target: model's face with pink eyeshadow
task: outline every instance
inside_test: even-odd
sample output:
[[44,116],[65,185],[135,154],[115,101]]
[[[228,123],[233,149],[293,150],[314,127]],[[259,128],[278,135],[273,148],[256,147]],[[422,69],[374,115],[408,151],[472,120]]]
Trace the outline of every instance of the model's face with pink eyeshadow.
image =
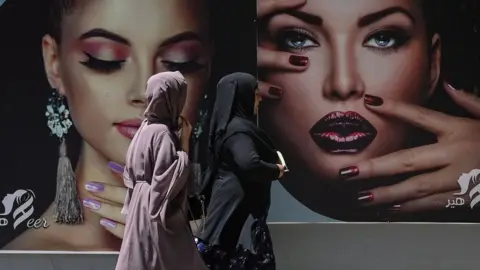
[[179,70],[188,82],[188,96],[183,112],[191,123],[195,125],[199,107],[210,75],[210,63],[211,51],[205,7],[203,1],[185,0],[149,0],[141,1],[119,0],[97,0],[85,2],[76,7],[72,13],[66,13],[62,23],[62,36],[59,44],[48,37],[44,38],[44,49],[45,61],[48,76],[51,83],[61,94],[66,96],[75,126],[85,141],[112,161],[123,163],[131,136],[138,126],[138,120],[142,117],[146,104],[144,95],[146,83],[149,77],[159,72]]
[[[282,101],[265,103],[260,113],[262,126],[273,136],[280,149],[286,153],[287,159],[299,166],[298,171],[308,169],[316,179],[296,177],[294,169],[283,183],[295,197],[316,196],[315,181],[337,181],[339,169],[357,162],[396,151],[404,147],[410,128],[401,122],[379,116],[366,109],[363,100],[365,94],[394,99],[414,104],[422,104],[427,101],[436,87],[440,68],[440,39],[438,35],[431,36],[427,32],[421,1],[409,0],[309,0],[304,7],[275,15],[268,20],[260,34],[260,43],[269,48],[306,56],[310,59],[308,70],[301,72],[266,71],[264,80],[284,89]],[[343,134],[334,127],[336,121],[354,126],[348,134]]]

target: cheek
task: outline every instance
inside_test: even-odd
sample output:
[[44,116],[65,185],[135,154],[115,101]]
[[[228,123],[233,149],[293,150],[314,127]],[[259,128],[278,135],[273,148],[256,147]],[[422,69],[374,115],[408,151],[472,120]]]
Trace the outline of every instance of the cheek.
[[107,79],[103,76],[95,75],[81,67],[79,63],[67,63],[62,69],[64,85],[69,106],[75,126],[84,139],[88,141],[98,141],[104,136],[115,120],[121,120],[122,115],[121,112],[125,108],[120,105],[125,103],[125,95],[121,90],[120,84],[114,79]]
[[277,85],[284,89],[282,99],[274,102],[266,101],[262,107],[265,107],[265,114],[269,116],[271,122],[268,126],[273,126],[277,129],[283,129],[291,135],[297,138],[307,136],[310,129],[319,119],[329,112],[333,110],[333,106],[329,104],[324,100],[321,89],[320,76],[316,76],[315,68],[311,67],[306,71],[301,74],[297,73],[271,73],[265,78],[270,84]]
[[[277,85],[284,90],[282,99],[278,101],[273,101],[265,100],[262,104],[260,114],[262,127],[270,134],[279,145],[283,151],[294,153],[297,155],[306,155],[306,149],[318,149],[309,134],[309,131],[314,124],[330,110],[323,101],[319,84],[314,83],[315,87],[307,88],[306,80],[310,79],[306,71],[302,74],[282,73],[271,74],[265,79],[270,83]],[[310,152],[307,156],[312,156]]]
[[378,56],[370,53],[363,57],[359,57],[359,65],[363,68],[359,68],[359,74],[362,79],[365,86],[366,93],[410,103],[418,104],[429,91],[428,83],[429,79],[429,66],[428,59],[422,51],[419,49],[411,49],[404,53],[397,53],[387,56]]

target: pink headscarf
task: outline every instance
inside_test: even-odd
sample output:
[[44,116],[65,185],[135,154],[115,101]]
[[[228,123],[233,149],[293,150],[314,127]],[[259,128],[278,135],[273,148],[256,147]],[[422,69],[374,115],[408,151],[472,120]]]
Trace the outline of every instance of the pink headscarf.
[[177,72],[164,72],[156,74],[148,79],[146,93],[148,105],[145,111],[144,115],[150,123],[154,123],[159,122],[168,126],[173,131],[177,131],[179,127],[178,119],[184,106],[187,94],[187,84],[185,79],[180,72],[176,71]]

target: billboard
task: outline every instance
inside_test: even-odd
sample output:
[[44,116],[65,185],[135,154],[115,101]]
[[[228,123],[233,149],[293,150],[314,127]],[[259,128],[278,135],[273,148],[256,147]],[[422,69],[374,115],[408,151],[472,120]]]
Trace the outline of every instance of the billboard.
[[[9,0],[0,7],[0,33],[5,39],[0,48],[2,70],[0,84],[4,97],[1,101],[3,125],[1,137],[1,166],[4,178],[0,185],[0,249],[9,250],[118,251],[122,241],[125,219],[120,213],[126,192],[120,175],[129,143],[139,125],[145,106],[144,93],[147,79],[158,72],[178,70],[184,74],[188,84],[188,95],[184,113],[193,125],[192,159],[201,164],[198,154],[202,150],[209,109],[218,79],[227,73],[235,71],[255,73],[255,2],[238,1],[159,0],[135,1],[126,0],[104,1],[62,1]],[[84,222],[79,225],[60,225],[54,222],[52,215],[56,186],[57,170],[63,140],[76,177],[78,193],[84,209]],[[229,11],[242,10],[242,15]]]
[[[283,179],[274,182],[269,217],[270,222],[319,222],[328,221],[367,222],[478,222],[480,199],[480,148],[479,55],[478,20],[480,13],[476,0],[288,0],[270,9],[266,0],[251,1],[145,0],[88,1],[80,4],[61,0],[8,0],[0,3],[0,32],[4,38],[0,50],[2,71],[0,77],[2,124],[0,157],[3,179],[0,183],[0,249],[7,250],[119,251],[125,219],[120,213],[126,191],[120,176],[129,143],[138,126],[144,107],[143,93],[146,80],[154,73],[170,70],[181,70],[189,85],[185,113],[194,127],[192,161],[205,166],[209,114],[214,100],[215,84],[222,75],[238,71],[258,73],[260,91],[277,98],[262,100],[258,121],[283,154],[289,170]],[[52,218],[58,163],[63,139],[75,174],[85,219],[82,225],[57,225]]]
[[262,10],[266,1],[259,0],[259,43],[258,58],[261,87],[283,93],[279,101],[265,101],[260,110],[260,124],[273,138],[289,166],[290,172],[273,186],[269,221],[342,221],[475,222],[479,220],[479,188],[480,111],[478,20],[480,15],[478,1],[358,0],[285,1],[285,6],[272,10]]

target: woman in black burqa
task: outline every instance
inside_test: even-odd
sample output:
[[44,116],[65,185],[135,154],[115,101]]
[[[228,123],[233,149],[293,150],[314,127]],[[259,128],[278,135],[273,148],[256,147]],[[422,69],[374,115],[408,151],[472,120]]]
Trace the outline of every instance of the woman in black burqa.
[[[201,251],[206,264],[212,269],[218,270],[229,269],[275,269],[275,260],[271,241],[266,221],[270,204],[270,196],[271,182],[282,177],[284,172],[284,167],[278,163],[278,157],[274,146],[268,135],[255,125],[255,118],[261,98],[258,92],[256,78],[249,74],[241,73],[233,73],[222,78],[218,84],[216,100],[210,123],[209,152],[209,164],[204,181],[209,199],[204,227],[197,240]],[[240,235],[250,215],[254,221],[251,227],[251,250],[238,245]]]

